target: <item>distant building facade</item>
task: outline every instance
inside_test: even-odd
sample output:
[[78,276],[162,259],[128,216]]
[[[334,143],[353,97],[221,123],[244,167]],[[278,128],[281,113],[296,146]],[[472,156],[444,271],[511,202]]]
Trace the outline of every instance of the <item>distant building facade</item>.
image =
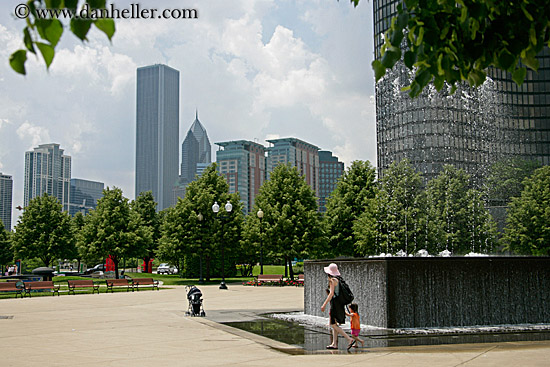
[[25,171],[24,194],[24,206],[27,207],[32,199],[41,196],[46,193],[57,198],[62,205],[64,211],[69,211],[70,197],[71,161],[71,157],[63,154],[64,150],[60,148],[60,144],[42,144],[33,150],[25,152]]
[[298,171],[303,175],[306,182],[313,190],[316,196],[319,197],[320,193],[319,181],[320,177],[319,148],[314,145],[295,138],[283,138],[277,139],[266,140],[273,145],[267,148],[267,166],[268,178],[270,172],[279,164],[284,164],[289,163],[293,167],[297,167]]
[[78,211],[85,215],[89,213],[89,211],[96,208],[98,200],[103,197],[104,183],[100,182],[73,178],[70,181],[70,204],[69,215],[74,216]]
[[135,193],[136,197],[142,192],[151,191],[157,203],[157,210],[161,210],[171,206],[173,199],[173,189],[178,179],[178,170],[179,158],[178,151],[179,129],[179,71],[164,65],[154,65],[137,68],[136,131],[136,162]]
[[266,148],[262,145],[254,142],[242,140],[232,141],[215,143],[221,148],[216,153],[216,160],[219,172],[225,176],[229,186],[229,193],[239,192],[245,213],[252,211],[254,206],[255,200],[261,186],[264,182],[266,177]]
[[337,182],[344,172],[344,163],[339,161],[337,157],[333,156],[331,151],[319,151],[320,176],[319,193],[319,212],[326,212],[326,204],[327,200],[336,187]]
[[0,219],[4,227],[7,231],[11,231],[12,207],[13,183],[12,176],[7,175],[0,173]]

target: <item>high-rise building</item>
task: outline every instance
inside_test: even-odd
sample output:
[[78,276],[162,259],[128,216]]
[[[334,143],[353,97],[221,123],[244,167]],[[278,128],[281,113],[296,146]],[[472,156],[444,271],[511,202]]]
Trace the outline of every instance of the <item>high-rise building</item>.
[[245,213],[247,213],[253,210],[255,199],[266,176],[266,157],[265,159],[266,148],[262,145],[254,142],[242,140],[232,141],[215,143],[221,148],[216,153],[216,160],[219,172],[225,176],[229,186],[229,193],[239,192]]
[[32,151],[25,152],[25,171],[24,194],[24,207],[28,206],[32,198],[41,196],[46,193],[57,198],[62,205],[64,211],[69,211],[70,193],[71,165],[71,157],[63,154],[64,150],[60,148],[60,144],[41,144]]
[[142,192],[151,191],[157,203],[157,210],[161,210],[170,206],[173,200],[173,189],[178,179],[178,167],[179,161],[178,150],[179,128],[179,71],[164,65],[156,65],[137,68],[136,132],[136,164],[135,193],[136,197]]
[[104,183],[100,182],[73,178],[70,181],[70,204],[69,215],[74,216],[78,211],[84,214],[88,214],[90,210],[95,209],[97,204],[97,200],[103,197]]
[[[376,113],[379,177],[383,176],[384,171],[393,162],[407,158],[427,181],[437,175],[447,163],[463,169],[471,175],[476,185],[480,185],[491,164],[503,158],[518,156],[527,159],[535,159],[544,164],[550,164],[550,51],[546,47],[539,57],[540,67],[538,72],[528,71],[525,81],[521,87],[516,85],[509,74],[492,68],[487,72],[490,78],[481,88],[473,89],[462,84],[452,96],[444,90],[437,92],[429,85],[418,98],[411,98],[400,89],[410,82],[411,74],[401,62],[397,64],[376,84]],[[380,60],[383,35],[389,27],[400,0],[373,0],[374,15],[375,58]]]
[[199,170],[204,170],[204,165],[199,166],[199,164],[206,164],[207,167],[211,162],[211,145],[206,130],[199,120],[198,117],[198,112],[196,112],[196,117],[189,130],[182,144],[182,152],[181,173],[180,175],[184,181],[189,182],[193,181]]
[[338,157],[333,156],[331,151],[319,151],[320,174],[319,207],[319,212],[326,212],[326,204],[327,200],[336,187],[337,182],[344,172],[344,162],[339,162]]
[[298,171],[304,176],[305,180],[312,188],[316,196],[319,197],[319,153],[318,155],[319,147],[295,138],[283,138],[277,139],[266,140],[273,145],[267,148],[268,155],[267,158],[267,175],[269,179],[269,173],[280,163],[284,164],[289,163],[293,167],[297,167]]
[[7,175],[0,173],[0,220],[7,231],[11,231],[12,202],[13,187],[13,183],[12,176]]

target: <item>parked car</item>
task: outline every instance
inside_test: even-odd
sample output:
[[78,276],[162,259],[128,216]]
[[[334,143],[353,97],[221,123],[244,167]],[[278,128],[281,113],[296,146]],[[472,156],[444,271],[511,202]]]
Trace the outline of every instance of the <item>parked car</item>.
[[159,265],[157,269],[157,274],[176,274],[178,273],[178,269],[175,266],[167,264],[168,263],[163,263]]
[[100,271],[104,272],[106,271],[105,266],[105,264],[98,264],[93,267],[86,270],[85,273],[86,274],[91,274],[95,272]]

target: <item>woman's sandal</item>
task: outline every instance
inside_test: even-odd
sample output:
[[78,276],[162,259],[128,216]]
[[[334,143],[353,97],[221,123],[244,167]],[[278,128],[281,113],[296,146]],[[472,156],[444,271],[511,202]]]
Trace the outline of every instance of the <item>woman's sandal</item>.
[[348,351],[355,345],[356,341],[357,340],[353,340],[352,343],[351,341],[347,348]]
[[330,345],[325,348],[327,349],[339,349],[337,348],[339,347]]

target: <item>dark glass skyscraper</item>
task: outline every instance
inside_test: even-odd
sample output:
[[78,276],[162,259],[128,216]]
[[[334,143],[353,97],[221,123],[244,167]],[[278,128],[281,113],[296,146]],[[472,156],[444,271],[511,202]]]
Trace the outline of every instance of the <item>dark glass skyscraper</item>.
[[103,195],[104,183],[100,182],[73,178],[70,181],[70,198],[69,215],[74,216],[78,211],[84,214],[88,214],[91,209],[95,209],[97,202]]
[[319,205],[319,212],[326,212],[326,203],[332,192],[335,190],[338,179],[344,174],[344,162],[339,162],[338,157],[332,155],[332,152],[328,151],[319,151],[320,175]]
[[211,164],[211,145],[205,128],[198,119],[198,112],[196,112],[196,118],[189,129],[182,145],[181,179],[185,184],[185,185],[194,180],[197,173],[198,168],[202,168],[199,164]]
[[[431,85],[418,97],[413,99],[400,89],[409,83],[409,71],[400,62],[376,84],[376,106],[378,161],[379,176],[383,176],[383,172],[393,162],[407,158],[418,171],[428,180],[438,174],[445,164],[451,164],[471,174],[476,184],[480,184],[490,165],[500,159],[517,156],[527,159],[535,159],[544,164],[550,164],[550,56],[547,47],[539,57],[540,67],[538,73],[529,71],[522,87],[515,85],[510,76],[498,70],[489,69],[489,79],[481,88],[475,89],[463,85],[451,96],[444,91],[438,93]],[[374,18],[375,58],[381,58],[380,49],[383,43],[382,35],[389,28],[399,0],[373,0]]]
[[136,197],[142,192],[151,191],[158,204],[157,211],[169,207],[172,203],[173,186],[177,183],[179,158],[178,154],[179,124],[179,72],[163,64],[137,68],[136,134],[136,166],[135,193]]

